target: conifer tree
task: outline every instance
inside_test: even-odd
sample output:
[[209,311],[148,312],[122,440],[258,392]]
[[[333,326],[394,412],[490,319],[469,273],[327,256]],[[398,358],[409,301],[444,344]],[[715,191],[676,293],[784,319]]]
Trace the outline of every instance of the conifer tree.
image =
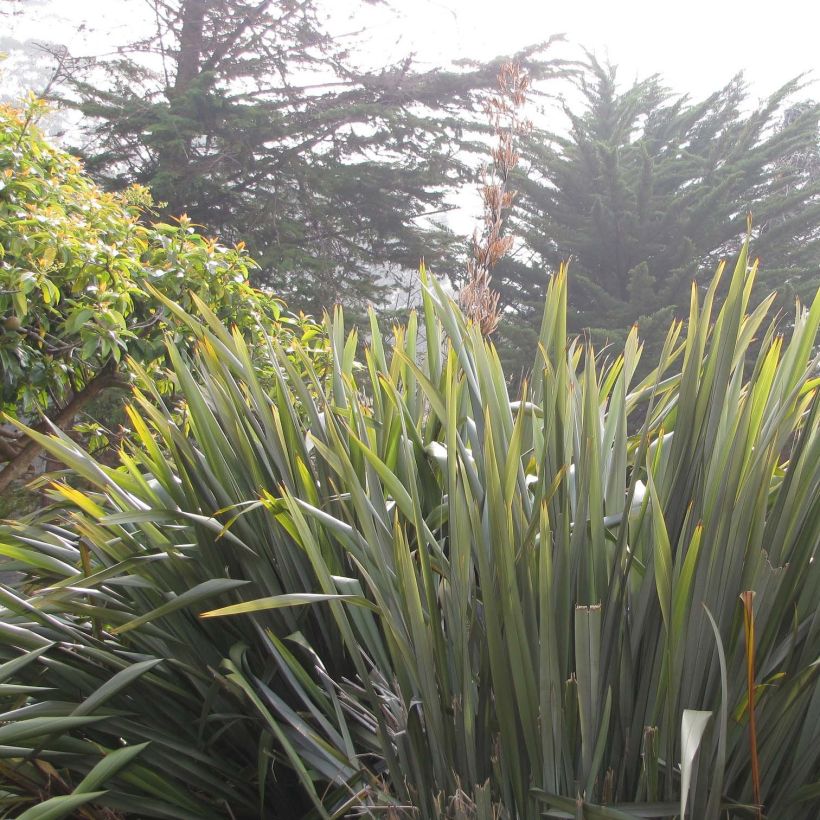
[[[315,310],[341,300],[349,304],[377,301],[379,286],[392,266],[415,268],[423,256],[441,273],[453,265],[454,237],[430,217],[447,210],[446,193],[470,170],[456,149],[469,141],[464,130],[472,112],[480,112],[480,90],[493,87],[501,61],[419,73],[408,57],[374,71],[359,69],[342,42],[334,41],[323,29],[316,0],[148,0],[156,21],[156,31],[117,56],[76,63],[68,71],[65,99],[92,120],[81,151],[92,173],[114,188],[135,182],[149,186],[170,215],[186,212],[196,222],[229,239],[246,239],[268,283],[295,306]],[[537,80],[559,73],[559,63],[543,58],[543,47],[533,47],[517,57]]]
[[818,105],[792,103],[798,82],[789,83],[748,114],[747,90],[741,76],[699,103],[671,94],[656,76],[619,90],[615,69],[591,60],[580,84],[584,108],[565,106],[568,133],[534,132],[523,148],[525,170],[516,184],[519,189],[513,229],[523,237],[530,255],[525,262],[504,260],[495,277],[508,317],[502,328],[511,359],[517,347],[529,357],[547,277],[563,260],[570,260],[570,329],[603,340],[620,338],[637,321],[643,338],[658,343],[671,316],[686,317],[692,280],[708,282],[719,260],[736,252],[751,212],[760,262],[759,291],[780,290],[787,305],[795,293],[811,297],[820,279],[820,175],[818,171]]

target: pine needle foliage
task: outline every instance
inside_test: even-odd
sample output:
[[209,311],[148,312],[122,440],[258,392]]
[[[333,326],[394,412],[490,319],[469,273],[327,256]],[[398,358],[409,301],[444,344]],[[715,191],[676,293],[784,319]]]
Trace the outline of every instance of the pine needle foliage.
[[752,104],[741,76],[701,101],[672,94],[656,76],[621,87],[615,69],[590,57],[588,66],[578,79],[577,101],[564,106],[564,125],[556,134],[537,130],[521,144],[523,174],[512,182],[520,191],[509,229],[521,237],[532,255],[506,259],[495,271],[495,282],[508,317],[499,346],[511,362],[517,354],[518,368],[529,365],[546,284],[545,272],[570,259],[573,283],[569,312],[571,333],[584,332],[600,343],[616,340],[622,345],[629,327],[637,321],[646,351],[656,358],[671,320],[687,318],[691,280],[697,279],[703,294],[720,259],[733,258],[742,246],[748,213],[753,216],[756,252],[761,259],[756,298],[777,289],[780,308],[788,312],[795,296],[809,302],[820,283],[820,175],[818,126],[820,106],[796,100],[803,87],[799,80],[787,84],[758,104]]
[[[83,133],[79,148],[95,178],[117,190],[134,180],[149,187],[169,218],[184,212],[209,231],[232,240],[243,239],[260,265],[253,282],[274,287],[293,307],[316,314],[338,302],[358,309],[390,300],[390,284],[398,270],[413,271],[422,255],[442,270],[455,270],[463,248],[439,217],[453,208],[447,197],[471,176],[476,123],[484,93],[493,87],[504,58],[424,69],[409,55],[393,55],[378,66],[367,67],[369,46],[354,34],[331,37],[326,18],[340,4],[318,0],[148,0],[134,5],[135,29],[151,33],[112,54],[66,61],[57,93],[62,102],[83,114]],[[545,81],[566,75],[567,65],[551,56],[546,43],[525,48],[518,56],[535,79]]]
[[[374,320],[363,363],[356,363],[357,333],[345,335],[340,312],[327,322],[334,362],[326,381],[311,372],[308,354],[268,350],[280,376],[267,393],[256,378],[247,346],[203,309],[198,353],[192,362],[169,350],[187,406],[184,422],[171,421],[158,394],[135,393],[133,437],[114,468],[100,464],[63,435],[39,439],[70,471],[54,481],[52,519],[7,525],[0,548],[26,580],[0,590],[1,742],[5,805],[28,818],[68,816],[80,804],[93,818],[111,810],[146,817],[343,817],[562,818],[814,818],[820,779],[820,561],[820,403],[817,359],[811,360],[820,321],[820,297],[796,311],[788,340],[768,317],[771,299],[749,309],[754,270],[743,247],[719,313],[712,312],[720,271],[701,300],[693,290],[689,321],[669,328],[656,368],[634,384],[642,348],[633,329],[619,357],[607,361],[566,336],[567,279],[563,270],[551,280],[531,382],[512,403],[497,353],[433,280],[427,282],[421,322],[413,315],[389,351]],[[753,338],[760,344],[752,367],[743,365]]]

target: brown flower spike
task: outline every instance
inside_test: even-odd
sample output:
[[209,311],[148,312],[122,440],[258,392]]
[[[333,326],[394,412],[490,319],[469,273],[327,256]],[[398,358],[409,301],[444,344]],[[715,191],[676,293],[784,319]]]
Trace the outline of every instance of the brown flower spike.
[[530,80],[517,63],[504,63],[498,77],[499,93],[486,102],[485,110],[498,141],[492,152],[492,171],[484,167],[481,193],[484,209],[484,225],[481,237],[476,230],[472,239],[472,256],[467,265],[467,281],[459,294],[459,303],[466,316],[479,327],[484,336],[492,335],[500,321],[499,294],[491,288],[491,269],[512,249],[513,237],[502,235],[505,213],[513,204],[515,192],[508,189],[509,178],[519,159],[514,147],[515,136],[529,129],[530,123],[518,115],[525,102]]

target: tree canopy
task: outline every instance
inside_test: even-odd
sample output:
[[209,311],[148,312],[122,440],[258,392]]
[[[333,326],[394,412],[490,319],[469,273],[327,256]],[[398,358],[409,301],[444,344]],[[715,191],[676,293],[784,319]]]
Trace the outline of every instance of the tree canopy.
[[[134,182],[149,186],[168,214],[182,213],[233,240],[244,238],[261,267],[257,275],[295,305],[316,311],[341,300],[351,306],[377,300],[390,268],[416,268],[422,257],[444,273],[464,245],[434,218],[450,208],[446,196],[456,182],[473,172],[460,149],[470,147],[482,90],[494,88],[501,60],[419,72],[408,56],[376,69],[359,68],[343,42],[329,37],[319,20],[319,0],[151,0],[157,28],[149,37],[126,48],[115,57],[69,63],[62,98],[87,117],[81,150],[91,172],[108,186],[118,188]],[[562,72],[562,63],[546,59],[539,45],[519,55],[533,79],[542,80]]]
[[750,213],[756,230],[755,247],[761,261],[758,287],[789,297],[796,293],[809,301],[820,280],[820,176],[817,172],[819,106],[793,103],[798,82],[789,83],[750,111],[745,87],[740,77],[699,103],[670,93],[655,76],[620,90],[614,69],[592,60],[579,84],[584,107],[564,105],[568,134],[535,130],[525,144],[512,230],[520,234],[530,255],[527,263],[504,262],[495,279],[511,317],[506,332],[525,348],[535,335],[547,275],[569,259],[570,331],[587,331],[600,340],[622,338],[635,321],[649,344],[659,344],[670,317],[686,318],[692,280],[708,281],[718,261],[738,251]]

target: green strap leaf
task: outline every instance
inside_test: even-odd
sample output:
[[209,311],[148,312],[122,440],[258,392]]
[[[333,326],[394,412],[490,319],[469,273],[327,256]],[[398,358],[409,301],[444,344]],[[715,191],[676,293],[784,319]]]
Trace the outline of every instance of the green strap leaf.
[[51,798],[27,810],[16,819],[18,820],[59,820],[70,816],[80,807],[104,795],[105,791],[66,795]]
[[378,607],[364,597],[353,595],[338,594],[298,593],[290,593],[258,599],[200,613],[199,618],[221,617],[269,610],[329,601],[342,601],[378,611]]
[[75,717],[90,714],[135,680],[162,662],[162,659],[152,659],[131,664],[115,674],[81,703],[71,714]]
[[190,607],[205,599],[233,590],[248,583],[250,581],[226,579],[209,579],[182,593],[161,606],[111,630],[115,634],[121,634],[131,630],[141,625],[165,616],[181,609]]
[[106,754],[92,769],[74,790],[73,795],[86,794],[101,794],[96,789],[104,784],[113,777],[139,755],[150,743],[150,741],[135,745],[119,748]]

